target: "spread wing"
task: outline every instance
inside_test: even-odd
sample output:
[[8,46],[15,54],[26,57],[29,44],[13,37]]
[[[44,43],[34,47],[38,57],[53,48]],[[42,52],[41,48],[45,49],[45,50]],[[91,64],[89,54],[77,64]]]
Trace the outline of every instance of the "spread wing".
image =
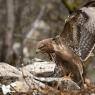
[[[77,33],[79,32],[73,31],[73,27],[71,23],[71,21],[66,21],[65,26],[64,24],[64,29],[60,35],[60,39],[61,38],[63,43],[64,43],[68,46],[74,49],[74,46],[75,48],[77,44],[78,46],[78,41],[77,41],[79,38],[80,37],[76,35],[79,35]],[[75,30],[76,30],[76,29],[75,28]],[[78,38],[77,39],[77,37],[78,37]]]
[[81,36],[79,35],[81,35],[80,31],[80,27],[78,26],[76,22],[77,22],[79,16],[79,12],[80,11],[76,12],[68,17],[65,23],[64,28],[64,29],[60,35],[60,38],[63,40],[61,41],[66,43],[65,44],[75,52],[78,54],[77,51],[78,53],[79,44]]
[[68,46],[72,48],[80,57],[82,60],[86,60],[87,59],[94,48],[95,40],[95,9],[93,8],[89,8],[89,7],[87,8],[82,8],[82,9],[77,11],[69,17],[67,22],[65,23],[64,30],[60,35],[61,38],[65,38],[67,40],[65,40],[68,44]]
[[89,33],[91,32],[86,30],[88,29],[81,29],[81,36],[79,44],[78,53],[82,60],[86,60],[90,55],[90,54],[94,48],[95,40],[95,36],[91,33]]

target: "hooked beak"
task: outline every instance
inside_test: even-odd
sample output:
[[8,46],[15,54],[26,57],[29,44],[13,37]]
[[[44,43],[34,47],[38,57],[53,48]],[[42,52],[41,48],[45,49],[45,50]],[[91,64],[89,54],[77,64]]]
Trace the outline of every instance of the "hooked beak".
[[36,49],[36,54],[40,53],[40,49]]

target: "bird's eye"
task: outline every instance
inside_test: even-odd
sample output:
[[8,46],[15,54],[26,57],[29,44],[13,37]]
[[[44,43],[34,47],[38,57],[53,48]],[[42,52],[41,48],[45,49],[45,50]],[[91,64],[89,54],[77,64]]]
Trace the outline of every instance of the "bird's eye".
[[41,46],[37,48],[40,49],[44,47],[44,45],[41,45]]
[[55,38],[51,39],[54,41],[57,39]]

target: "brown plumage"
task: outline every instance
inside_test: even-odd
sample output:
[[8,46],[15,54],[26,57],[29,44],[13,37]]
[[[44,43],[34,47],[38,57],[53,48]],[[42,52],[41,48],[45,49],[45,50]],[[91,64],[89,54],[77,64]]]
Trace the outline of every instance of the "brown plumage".
[[77,83],[81,80],[83,80],[82,76],[83,72],[83,69],[82,62],[87,60],[89,57],[91,53],[94,48],[95,44],[95,7],[91,6],[89,7],[88,5],[86,8],[86,6],[76,11],[68,17],[65,23],[64,29],[63,32],[54,38],[51,38],[43,40],[38,44],[38,48],[42,53],[46,53],[54,60],[57,65],[60,65],[65,68],[65,73],[68,72],[73,74],[73,78]]
[[53,60],[54,60],[57,65],[63,67],[64,71],[63,69],[64,76],[71,74],[71,78],[77,83],[80,85],[83,81],[82,75],[83,73],[83,69],[82,64],[80,59],[72,50],[67,47],[66,46],[63,42],[62,44],[61,41],[60,37],[56,37],[56,38],[53,39],[53,38],[46,39],[39,42],[37,46],[38,50],[40,50],[40,52],[49,54],[49,55],[52,59]]

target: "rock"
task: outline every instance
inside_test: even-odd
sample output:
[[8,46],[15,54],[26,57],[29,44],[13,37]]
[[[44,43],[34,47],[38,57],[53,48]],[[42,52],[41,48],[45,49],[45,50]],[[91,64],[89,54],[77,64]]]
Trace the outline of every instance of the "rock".
[[0,65],[0,83],[4,84],[9,83],[12,81],[14,81],[20,78],[21,76],[21,70],[20,72],[17,68],[10,65],[6,63],[1,62]]
[[54,72],[55,67],[55,63],[51,62],[44,61],[40,62],[42,61],[38,62],[34,62],[34,63],[23,67],[22,69],[23,69],[30,72],[31,73],[37,76],[46,77],[51,76]]

